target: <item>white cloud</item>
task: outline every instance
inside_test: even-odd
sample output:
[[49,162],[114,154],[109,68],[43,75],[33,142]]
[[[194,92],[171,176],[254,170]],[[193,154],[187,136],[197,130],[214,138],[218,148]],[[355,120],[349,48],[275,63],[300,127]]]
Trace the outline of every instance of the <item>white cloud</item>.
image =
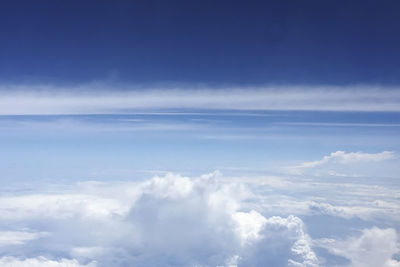
[[390,228],[386,229],[381,229],[376,227],[362,230],[361,236],[353,237],[345,240],[323,239],[315,241],[315,245],[327,248],[331,253],[343,256],[350,260],[353,266],[368,267],[374,267],[378,266],[387,267],[391,267],[400,266],[400,262],[392,258],[393,255],[400,252],[399,243],[396,231]]
[[[259,249],[252,249],[252,253],[256,252],[256,254],[242,266],[284,266],[284,262],[280,260],[287,259],[285,247],[290,243],[290,256],[287,260],[287,266],[300,266],[307,267],[318,266],[318,259],[311,247],[311,240],[305,232],[303,223],[301,219],[292,215],[285,218],[274,216],[268,219],[266,225],[261,232],[264,238],[260,241]],[[276,254],[275,257],[263,256],[263,249],[268,248]],[[282,236],[287,237],[285,238],[292,241],[290,242],[283,242]]]
[[37,194],[16,196],[0,197],[0,219],[4,220],[11,219],[20,219],[35,218],[39,217],[49,219],[55,218],[64,219],[78,217],[100,218],[109,217],[116,215],[120,215],[126,212],[129,207],[122,205],[119,201],[115,199],[85,194],[65,194]]
[[46,235],[46,233],[36,233],[32,232],[16,231],[0,231],[0,246],[9,245],[21,245],[27,242],[28,241],[36,239],[42,236]]
[[[46,261],[54,261],[57,265],[63,258],[80,265],[95,262],[98,267],[123,266],[317,266],[322,263],[313,248],[315,244],[326,248],[333,254],[340,255],[356,262],[363,258],[362,253],[369,242],[378,247],[385,242],[396,244],[394,230],[364,230],[362,237],[346,237],[351,231],[338,225],[340,240],[329,242],[323,239],[314,243],[306,230],[307,226],[299,216],[305,216],[311,228],[318,224],[318,218],[327,219],[325,215],[334,216],[340,221],[350,222],[356,217],[368,221],[373,225],[385,218],[385,225],[398,225],[398,188],[360,184],[348,184],[325,182],[314,180],[281,178],[281,182],[276,181],[279,177],[223,177],[221,173],[216,172],[195,178],[172,174],[138,182],[83,182],[74,187],[69,186],[50,193],[31,193],[0,196],[0,226],[3,231],[4,246],[0,246],[0,257],[20,263],[38,261],[40,256],[46,256]],[[396,262],[386,256],[395,251],[396,245],[391,246],[390,252],[377,252],[376,257],[387,258],[383,263],[389,265]],[[322,226],[318,238],[327,236]],[[356,229],[361,226],[356,224],[348,227]],[[347,243],[356,244],[346,248]],[[345,255],[343,251],[352,251]],[[47,192],[44,187],[40,192]],[[372,240],[373,235],[379,239]],[[316,224],[312,218],[317,218]]]
[[96,267],[96,263],[90,263],[86,265],[82,265],[77,262],[79,261],[73,260],[64,259],[58,260],[51,260],[47,259],[44,257],[30,258],[26,259],[19,259],[12,257],[2,257],[4,258],[0,258],[0,266],[5,267]]
[[253,88],[226,88],[222,89],[208,88],[146,88],[132,88],[128,86],[108,85],[98,83],[78,86],[70,88],[46,85],[0,85],[0,115],[33,114],[93,114],[126,113],[143,110],[192,109],[243,110],[314,110],[337,111],[399,111],[400,92],[395,88],[379,88],[355,86],[351,87],[320,86],[308,87],[281,86]]
[[[324,176],[319,177],[306,175],[296,176],[263,176],[234,178],[235,181],[246,184],[251,190],[253,194],[251,197],[252,201],[246,203],[248,207],[261,211],[265,214],[273,215],[278,213],[282,216],[287,216],[293,214],[299,216],[322,216],[326,215],[348,219],[360,219],[377,223],[385,218],[386,222],[390,221],[396,223],[400,222],[400,215],[398,211],[400,191],[397,185],[392,184],[396,178],[386,178],[379,176],[375,178],[367,177],[355,178],[343,177],[335,177],[335,179],[331,179]],[[226,180],[233,180],[231,177]]]
[[259,213],[253,210],[248,213],[242,212],[237,212],[233,214],[233,218],[237,224],[237,228],[236,230],[244,246],[248,242],[252,242],[261,239],[260,232],[268,221],[266,218]]
[[344,164],[348,164],[360,162],[377,162],[381,161],[395,158],[394,152],[390,151],[385,151],[378,153],[374,153],[352,152],[347,153],[344,151],[337,151],[332,153],[328,156],[324,156],[321,160],[302,163],[302,164],[297,167],[302,168],[312,168],[321,165],[333,162],[334,163]]
[[287,167],[286,169],[290,174],[305,175],[307,174],[315,176],[327,176],[346,177],[385,176],[392,177],[397,169],[398,163],[396,153],[392,151],[384,151],[377,153],[351,152],[347,152],[339,150],[321,158],[320,160],[304,162],[296,166]]
[[392,211],[392,207],[387,208],[382,206],[378,207],[372,203],[368,202],[363,205],[352,203],[347,203],[347,205],[334,205],[327,203],[310,201],[312,202],[307,202],[309,211],[311,215],[327,215],[345,218],[346,219],[350,219],[356,217],[366,220],[371,220],[374,216],[379,218],[383,215],[392,218],[396,216]]
[[[9,224],[34,226],[50,233],[39,240],[25,237],[24,244],[11,252],[0,247],[0,253],[3,266],[87,266],[78,264],[97,261],[97,266],[244,266],[266,265],[283,266],[289,265],[317,266],[317,258],[311,247],[309,238],[300,219],[295,216],[282,217],[276,216],[268,218],[255,210],[245,208],[244,201],[253,195],[243,183],[224,182],[219,178],[221,174],[216,172],[197,178],[191,178],[170,174],[139,183],[126,183],[122,184],[96,183],[82,184],[73,194],[69,188],[69,194],[61,193],[25,195],[0,198],[0,212],[3,223]],[[39,258],[43,252],[55,258],[65,258],[58,261]],[[25,259],[19,255],[31,255]],[[65,260],[71,258],[77,260]]]

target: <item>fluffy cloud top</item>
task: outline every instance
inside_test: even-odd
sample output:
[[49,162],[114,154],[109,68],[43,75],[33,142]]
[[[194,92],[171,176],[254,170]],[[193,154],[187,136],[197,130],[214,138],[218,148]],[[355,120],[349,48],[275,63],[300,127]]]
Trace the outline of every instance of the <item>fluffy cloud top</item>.
[[[218,266],[222,267],[251,266],[320,266],[329,256],[316,254],[315,246],[324,248],[332,255],[344,257],[355,266],[398,266],[399,262],[391,257],[399,251],[397,230],[373,227],[362,230],[360,236],[355,236],[353,231],[345,233],[340,237],[323,235],[324,239],[313,240],[307,232],[314,227],[321,227],[320,219],[326,219],[329,224],[331,217],[349,221],[357,217],[376,223],[373,218],[393,220],[395,226],[398,221],[398,189],[356,184],[342,184],[296,181],[277,183],[265,178],[225,178],[216,172],[196,178],[184,177],[172,174],[139,182],[85,182],[73,187],[39,193],[17,193],[0,196],[0,266],[23,266],[114,267],[131,266]],[[297,189],[300,195],[286,194]],[[316,222],[310,221],[310,216],[318,218]],[[303,221],[301,215],[309,219]]]
[[[222,182],[216,178],[218,173],[194,179],[170,174],[165,177],[159,177],[139,183],[125,184],[121,187],[92,187],[88,193],[26,195],[2,197],[0,201],[0,213],[5,224],[25,225],[49,233],[37,239],[31,236],[18,239],[11,254],[7,248],[0,249],[2,266],[94,266],[96,261],[98,267],[107,266],[304,266],[317,266],[318,260],[311,246],[311,240],[305,231],[303,221],[296,216],[280,217],[264,217],[259,211],[246,209],[242,203],[252,194],[243,184]],[[41,258],[43,252],[55,258],[65,258],[59,261]],[[115,191],[119,194],[112,197]]]
[[325,239],[315,242],[316,244],[324,247],[331,251],[332,253],[343,256],[351,260],[352,266],[373,267],[379,266],[386,267],[400,267],[400,262],[392,258],[394,254],[399,252],[399,246],[397,234],[395,230],[390,228],[386,229],[375,228],[366,229],[362,230],[361,235],[357,237],[352,237],[348,239],[344,240]]

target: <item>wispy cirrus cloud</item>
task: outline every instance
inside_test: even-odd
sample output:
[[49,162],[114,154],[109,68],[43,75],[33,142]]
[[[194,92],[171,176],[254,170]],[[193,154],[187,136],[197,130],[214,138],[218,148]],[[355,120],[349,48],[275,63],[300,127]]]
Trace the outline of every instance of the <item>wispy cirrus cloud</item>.
[[305,162],[298,166],[300,168],[311,168],[315,167],[332,162],[342,164],[348,164],[360,162],[377,162],[385,160],[392,159],[396,158],[394,151],[385,151],[378,153],[374,153],[352,152],[347,153],[344,151],[336,151],[327,156],[325,156],[320,160],[308,162]]
[[108,85],[97,83],[72,87],[44,85],[0,85],[0,115],[42,114],[104,114],[127,113],[142,110],[195,109],[236,110],[308,110],[331,111],[400,111],[400,91],[396,88],[385,88],[358,86],[349,87],[321,86],[270,86],[253,88],[249,87],[242,88],[238,87],[218,88],[203,87],[199,88],[189,87],[167,87],[135,88],[135,86]]
[[22,231],[0,231],[0,246],[21,245],[32,240],[34,240],[46,235],[48,233],[41,233]]
[[320,176],[323,175],[327,176],[348,177],[355,177],[368,176],[377,174],[387,176],[393,176],[397,165],[397,154],[393,151],[384,151],[376,153],[354,152],[347,152],[339,150],[328,155],[327,155],[318,160],[304,162],[294,166],[290,166],[285,169],[290,173],[301,175],[308,174]]

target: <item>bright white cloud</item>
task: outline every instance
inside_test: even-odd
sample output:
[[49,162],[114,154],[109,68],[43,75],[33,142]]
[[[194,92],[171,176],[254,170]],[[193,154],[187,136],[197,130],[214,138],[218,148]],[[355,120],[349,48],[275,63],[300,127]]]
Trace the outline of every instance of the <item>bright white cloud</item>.
[[[316,255],[314,244],[328,249],[329,253],[340,255],[356,263],[363,258],[362,253],[369,242],[378,247],[387,242],[391,247],[388,251],[378,252],[375,256],[382,259],[383,264],[398,264],[387,255],[396,253],[397,248],[394,230],[364,230],[361,237],[348,237],[348,233],[338,233],[341,238],[329,243],[326,238],[313,242],[306,229],[317,225],[308,219],[309,227],[302,221],[301,216],[320,218],[332,217],[350,221],[356,217],[375,223],[383,218],[395,226],[400,219],[397,213],[399,190],[395,188],[357,184],[348,184],[308,181],[304,179],[274,181],[279,178],[247,177],[237,178],[223,177],[218,171],[195,179],[172,174],[139,182],[83,182],[76,186],[40,194],[35,193],[0,196],[0,226],[2,230],[4,246],[0,246],[0,259],[6,264],[38,264],[42,261],[51,264],[69,263],[74,267],[96,262],[97,267],[123,266],[319,266],[325,256]],[[355,244],[351,247],[344,247],[348,243]],[[374,235],[378,239],[369,241]],[[345,255],[343,251],[352,251]],[[46,259],[40,257],[46,255]]]
[[[170,174],[139,183],[127,183],[119,186],[110,184],[83,184],[75,194],[44,194],[26,195],[0,198],[0,213],[4,222],[35,226],[50,233],[38,240],[33,237],[23,239],[24,245],[13,252],[17,255],[29,253],[33,258],[21,259],[12,258],[7,249],[0,250],[3,266],[64,266],[87,266],[77,264],[97,261],[97,266],[246,266],[266,265],[283,266],[289,265],[317,266],[318,260],[310,245],[311,240],[306,233],[302,222],[297,216],[282,217],[276,216],[268,218],[255,210],[247,210],[243,204],[245,200],[253,195],[242,183],[223,182],[217,177],[221,175],[217,172],[197,178],[191,178]],[[40,257],[44,250],[47,255],[62,255],[63,261],[51,261]],[[111,200],[109,196],[119,192]],[[77,260],[65,260],[69,258]]]
[[301,175],[304,174],[309,174],[317,176],[355,177],[370,176],[394,176],[393,170],[395,170],[398,165],[396,153],[392,151],[384,151],[377,153],[351,152],[347,152],[338,150],[340,151],[333,152],[319,160],[304,162],[296,166],[287,167],[286,169],[289,173]]
[[387,267],[391,267],[400,266],[400,262],[392,258],[393,255],[400,252],[399,243],[396,231],[390,228],[386,229],[382,229],[376,227],[362,230],[361,236],[353,237],[345,240],[323,239],[314,242],[315,244],[326,248],[331,252],[338,255],[343,256],[350,260],[353,266],[368,267],[374,267],[378,266]]
[[0,258],[0,266],[5,267],[96,267],[96,263],[94,262],[84,265],[79,264],[78,261],[74,260],[63,259],[59,260],[51,260],[47,259],[44,257],[30,258],[26,259],[19,259],[12,257],[2,257],[4,258]]
[[0,219],[4,220],[9,219],[25,219],[30,217],[34,218],[37,217],[53,219],[55,218],[62,219],[78,217],[100,218],[109,217],[116,215],[120,215],[127,211],[128,207],[123,205],[115,199],[103,197],[101,198],[93,195],[81,194],[33,194],[31,195],[0,197]]
[[145,90],[113,85],[102,85],[98,83],[68,88],[44,85],[0,85],[0,115],[25,114],[91,114],[124,113],[141,110],[184,109],[197,109],[262,110],[317,110],[340,111],[400,111],[400,91],[395,88],[347,87],[322,86],[318,87],[290,87],[281,86],[258,88],[227,88],[223,89],[201,88],[194,89],[190,88],[149,88]]
[[347,220],[356,219],[356,218],[377,223],[383,218],[387,221],[395,222],[396,224],[400,223],[400,215],[398,211],[400,192],[399,187],[393,184],[397,178],[386,178],[379,176],[374,178],[370,177],[351,178],[347,177],[339,177],[315,176],[310,177],[309,175],[295,176],[262,176],[234,178],[235,181],[243,183],[247,185],[253,193],[252,202],[245,202],[249,207],[270,215],[278,214],[287,216],[293,214],[299,216],[330,216],[339,217]]
[[46,233],[37,233],[18,231],[0,231],[0,246],[15,245],[21,245],[31,240],[37,239],[41,236],[46,235]]
[[360,162],[377,162],[381,161],[395,158],[394,152],[390,151],[385,151],[378,153],[374,153],[352,152],[347,153],[344,151],[337,151],[332,153],[328,156],[324,156],[321,160],[302,163],[298,168],[311,168],[319,166],[324,164],[331,163],[348,164]]

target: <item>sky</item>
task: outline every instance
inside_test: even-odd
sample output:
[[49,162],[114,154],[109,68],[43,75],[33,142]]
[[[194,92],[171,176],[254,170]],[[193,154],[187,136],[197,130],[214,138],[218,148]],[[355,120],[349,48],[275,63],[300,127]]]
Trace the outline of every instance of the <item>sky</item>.
[[138,83],[211,83],[216,85],[233,84],[249,85],[270,83],[287,84],[351,84],[358,83],[395,85],[399,83],[400,55],[400,38],[397,31],[399,20],[400,4],[396,1],[268,1],[145,1],[69,1],[46,1],[36,2],[19,0],[2,2],[0,14],[1,46],[0,79],[4,81],[49,82],[72,84],[105,79]]
[[307,1],[4,1],[0,5],[0,265],[6,267],[211,266],[230,267],[263,266],[314,266],[400,267],[400,54],[399,49],[400,5],[398,1]]

